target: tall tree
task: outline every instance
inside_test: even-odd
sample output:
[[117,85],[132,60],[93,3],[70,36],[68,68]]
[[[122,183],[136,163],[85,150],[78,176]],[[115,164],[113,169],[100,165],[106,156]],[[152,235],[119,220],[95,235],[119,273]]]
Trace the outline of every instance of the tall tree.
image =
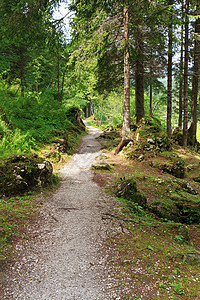
[[194,56],[193,71],[192,90],[192,95],[191,114],[191,124],[188,133],[190,135],[192,143],[194,144],[196,143],[197,123],[197,107],[198,91],[199,71],[200,50],[200,7],[198,4],[196,8],[196,13],[197,17],[195,23],[195,33],[194,52]]
[[181,1],[181,7],[182,5],[181,14],[182,19],[181,32],[181,38],[180,61],[180,65],[179,70],[180,68],[179,83],[179,114],[178,125],[181,129],[182,127],[182,117],[183,105],[182,101],[183,95],[183,39],[184,23],[183,25],[184,8],[183,1]]
[[189,15],[188,17],[189,11],[189,0],[185,0],[185,13],[186,17],[185,22],[185,44],[184,51],[185,49],[184,64],[184,111],[183,130],[183,146],[186,147],[187,147],[188,129],[188,69],[189,51],[188,53],[189,45]]
[[[136,49],[135,49],[137,57],[136,56],[135,71],[135,113],[137,124],[144,116],[144,65],[143,40],[141,24],[139,19],[136,19],[136,26],[135,30],[136,32],[135,36],[136,42]],[[141,16],[140,12],[139,15]]]
[[128,1],[126,0],[124,5],[123,12],[124,33],[124,102],[123,117],[122,138],[125,139],[129,139],[130,131],[130,75],[129,54],[129,12]]
[[172,67],[173,61],[172,63],[173,55],[173,47],[172,43],[173,33],[173,27],[172,10],[173,0],[169,0],[170,9],[170,13],[168,31],[168,58],[167,77],[167,129],[168,137],[171,137],[171,133],[172,127],[171,128],[172,109]]
[[123,114],[122,135],[122,140],[116,149],[115,154],[118,154],[121,149],[130,141],[130,75],[129,54],[129,12],[128,1],[126,0],[123,9],[123,14],[124,34],[124,105]]

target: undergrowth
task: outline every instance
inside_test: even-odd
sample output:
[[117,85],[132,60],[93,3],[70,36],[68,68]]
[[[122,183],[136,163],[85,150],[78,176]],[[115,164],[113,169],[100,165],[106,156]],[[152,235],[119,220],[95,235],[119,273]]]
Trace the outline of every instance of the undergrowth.
[[[173,153],[169,151],[158,153],[143,150],[139,143],[134,150],[134,142],[130,146],[131,151],[136,154],[127,159],[127,148],[118,157],[110,153],[106,162],[112,164],[114,170],[109,173],[98,171],[99,176],[105,176],[107,182],[106,191],[110,194],[116,196],[116,190],[121,180],[135,180],[139,191],[145,194],[148,203],[147,207],[143,207],[123,197],[117,199],[118,208],[107,218],[114,218],[119,226],[118,232],[109,236],[107,243],[111,253],[108,263],[112,275],[111,279],[114,283],[113,298],[123,299],[200,299],[200,293],[199,277],[200,271],[200,232],[199,219],[200,215],[199,202],[200,186],[198,180],[200,164],[200,155],[190,150],[185,150],[173,144]],[[172,174],[166,173],[157,166],[152,167],[152,159],[159,158],[161,164],[166,164],[170,159],[175,160],[179,155],[180,161],[184,160],[185,178],[176,178]],[[177,216],[182,222],[172,220],[168,217],[176,213],[177,205],[181,205],[182,215]],[[152,204],[157,204],[159,208],[163,208],[166,215],[159,216],[157,209],[157,214],[150,208]],[[191,194],[185,187],[185,183],[189,183],[199,194]],[[103,146],[107,138],[103,137],[101,141]],[[111,141],[107,139],[109,146]],[[112,140],[113,146],[116,141]],[[139,160],[141,154],[144,156]]]
[[[65,107],[65,104],[59,104],[53,92],[47,91],[43,93],[30,92],[25,94],[25,97],[21,97],[14,94],[11,90],[4,88],[0,88],[1,95],[0,110],[0,158],[5,158],[13,154],[21,154],[37,150],[41,145],[48,144],[58,136],[64,132],[68,132],[70,138],[73,132],[79,132],[78,125],[73,123],[73,118],[70,114],[71,107]],[[69,143],[73,143],[73,137],[71,142],[69,137]]]

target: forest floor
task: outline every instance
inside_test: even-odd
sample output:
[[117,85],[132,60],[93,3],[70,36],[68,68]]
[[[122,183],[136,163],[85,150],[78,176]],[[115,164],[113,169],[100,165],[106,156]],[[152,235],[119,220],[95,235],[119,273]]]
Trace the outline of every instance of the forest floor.
[[[152,213],[141,209],[133,215],[123,200],[113,197],[116,184],[123,177],[136,179],[139,190],[145,193],[149,201],[156,197],[167,197],[173,188],[171,175],[163,173],[159,170],[151,167],[147,161],[127,160],[123,155],[114,156],[112,151],[103,150],[103,161],[111,165],[111,171],[100,170],[90,171],[91,166],[100,153],[100,144],[96,139],[102,131],[90,127],[89,134],[82,139],[82,143],[75,155],[61,171],[61,184],[57,191],[39,204],[39,209],[34,221],[27,227],[25,239],[16,244],[17,258],[1,281],[3,282],[3,291],[0,295],[0,299],[78,299],[91,300],[122,299],[147,299],[200,299],[199,270],[199,262],[195,260],[190,263],[183,259],[184,255],[192,253],[199,259],[200,243],[200,225],[183,225],[161,220]],[[192,155],[188,159],[188,165],[194,159]]]

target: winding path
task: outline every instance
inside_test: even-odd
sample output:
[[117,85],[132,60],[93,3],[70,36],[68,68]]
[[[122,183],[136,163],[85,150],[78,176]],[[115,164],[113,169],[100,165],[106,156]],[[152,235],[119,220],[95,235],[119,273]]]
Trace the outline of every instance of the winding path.
[[63,299],[105,300],[106,299],[112,299],[106,293],[105,289],[108,276],[105,265],[105,262],[107,254],[102,251],[103,247],[102,242],[110,225],[102,220],[102,213],[108,211],[108,204],[105,203],[108,197],[98,185],[92,180],[93,176],[90,167],[94,160],[99,154],[100,146],[96,138],[100,133],[100,130],[89,127],[89,134],[82,139],[81,145],[78,151],[67,165],[61,170],[62,182],[60,187],[52,197],[43,203],[40,214],[42,220],[42,226],[39,221],[38,226],[33,226],[29,228],[33,238],[25,243],[25,245],[18,245],[19,257],[19,261],[15,263],[8,277],[5,292],[3,299],[29,299],[36,300],[43,299],[47,300],[54,299],[58,300]]

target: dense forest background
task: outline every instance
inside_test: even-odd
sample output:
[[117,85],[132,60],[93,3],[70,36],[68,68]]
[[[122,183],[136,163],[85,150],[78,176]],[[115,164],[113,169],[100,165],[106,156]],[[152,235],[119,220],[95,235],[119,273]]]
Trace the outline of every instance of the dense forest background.
[[[197,0],[184,0],[178,1],[168,0],[146,1],[113,0],[107,1],[93,0],[89,1],[75,0],[71,1],[41,0],[1,0],[0,7],[0,91],[1,95],[0,102],[0,157],[6,157],[14,153],[21,153],[36,149],[42,144],[51,142],[57,136],[59,131],[72,127],[72,107],[81,108],[83,117],[93,116],[99,125],[117,125],[123,122],[125,131],[130,127],[130,118],[137,123],[144,117],[149,115],[160,119],[169,137],[177,126],[183,137],[182,144],[195,146],[200,137],[199,89],[200,17],[200,8]],[[68,8],[69,12],[58,20],[54,16],[54,12],[61,4]],[[70,39],[66,38],[64,20],[70,16],[71,31]]]

